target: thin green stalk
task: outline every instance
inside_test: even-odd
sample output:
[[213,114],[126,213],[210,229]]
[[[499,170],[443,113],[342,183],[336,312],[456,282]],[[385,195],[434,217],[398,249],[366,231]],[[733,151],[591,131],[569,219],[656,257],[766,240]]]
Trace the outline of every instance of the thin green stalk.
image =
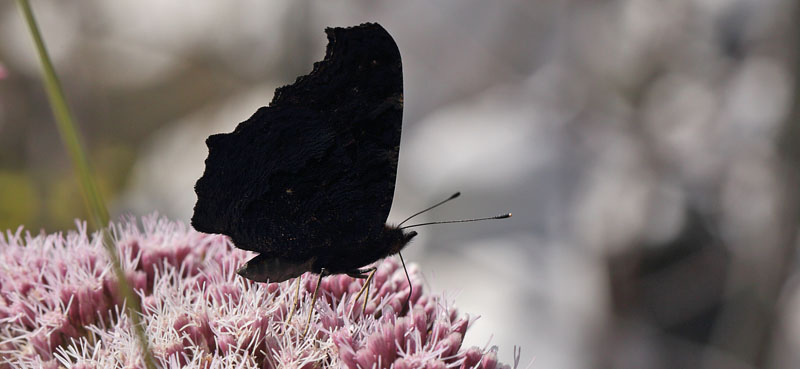
[[73,163],[75,171],[80,182],[81,187],[92,222],[96,229],[103,228],[109,222],[109,215],[90,172],[88,161],[82,149],[72,116],[66,101],[58,78],[46,49],[31,9],[28,0],[17,0],[22,11],[37,50],[42,67],[45,87],[51,107],[53,111],[59,132]]
[[27,23],[41,62],[45,87],[61,138],[65,145],[72,162],[77,177],[94,227],[102,231],[102,241],[111,261],[121,291],[128,307],[127,311],[142,350],[147,369],[156,369],[154,361],[148,346],[148,341],[141,322],[141,307],[138,299],[131,288],[121,267],[118,255],[108,230],[109,215],[105,204],[91,175],[90,166],[79,139],[72,116],[59,81],[40,33],[28,0],[16,0]]

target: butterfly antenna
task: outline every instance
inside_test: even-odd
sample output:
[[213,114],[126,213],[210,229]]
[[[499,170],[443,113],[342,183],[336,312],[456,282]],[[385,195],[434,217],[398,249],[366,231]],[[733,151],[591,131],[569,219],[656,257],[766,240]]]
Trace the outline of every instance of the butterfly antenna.
[[448,198],[436,204],[416,213],[410,216],[400,223],[398,226],[400,226],[409,220],[423,213],[433,209],[443,204],[460,196],[460,192],[456,192]]
[[472,222],[485,220],[504,219],[512,217],[512,213],[505,213],[507,214],[502,214],[491,217],[479,218],[467,219],[457,220],[443,221],[429,222],[411,225],[410,226],[400,227],[400,229],[404,229],[421,226],[428,225],[443,224]]

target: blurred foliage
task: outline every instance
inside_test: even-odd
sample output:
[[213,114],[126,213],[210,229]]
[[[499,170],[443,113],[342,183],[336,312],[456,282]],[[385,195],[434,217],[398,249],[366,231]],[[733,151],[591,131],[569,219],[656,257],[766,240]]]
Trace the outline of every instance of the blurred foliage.
[[0,229],[9,229],[13,230],[22,225],[26,226],[38,218],[40,211],[40,197],[36,190],[36,183],[27,173],[13,172],[0,170]]

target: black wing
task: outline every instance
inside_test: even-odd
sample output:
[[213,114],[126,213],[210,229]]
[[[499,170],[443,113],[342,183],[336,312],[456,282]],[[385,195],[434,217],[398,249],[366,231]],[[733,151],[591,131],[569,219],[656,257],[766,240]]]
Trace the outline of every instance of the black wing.
[[269,107],[260,108],[251,118],[241,124],[231,133],[210,136],[207,141],[209,152],[204,173],[195,186],[198,198],[191,224],[200,232],[228,234],[237,247],[288,260],[304,261],[321,250],[372,237],[382,229],[390,210],[394,190],[402,120],[402,71],[400,55],[394,40],[379,24],[364,24],[356,27],[326,29],[329,42],[324,60],[316,63],[310,75],[299,77],[294,84],[278,88]]

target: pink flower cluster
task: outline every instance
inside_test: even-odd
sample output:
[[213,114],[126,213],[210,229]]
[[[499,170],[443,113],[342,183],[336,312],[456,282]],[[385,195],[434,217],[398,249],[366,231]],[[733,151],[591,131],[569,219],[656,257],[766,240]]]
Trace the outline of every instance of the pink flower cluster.
[[[318,302],[311,307],[311,294],[318,278],[310,274],[293,281],[267,284],[249,282],[235,274],[235,269],[253,254],[234,248],[226,237],[197,233],[184,225],[154,216],[143,218],[139,227],[134,219],[112,225],[112,233],[127,278],[142,300],[144,321],[152,352],[159,367],[212,368],[472,368],[491,369],[499,367],[495,350],[462,349],[462,340],[471,322],[468,317],[462,317],[439,296],[426,294],[416,267],[410,268],[412,282],[411,309],[404,305],[408,294],[408,283],[401,267],[391,258],[379,263],[365,312],[362,299],[352,301],[365,281],[341,275],[323,278]],[[126,315],[122,314],[124,303],[98,235],[88,235],[85,224],[66,234],[32,235],[19,231],[0,234],[0,368],[143,368],[142,356]],[[292,319],[288,319],[297,283],[301,283],[301,298]],[[309,312],[313,316],[306,337],[302,335]]]

